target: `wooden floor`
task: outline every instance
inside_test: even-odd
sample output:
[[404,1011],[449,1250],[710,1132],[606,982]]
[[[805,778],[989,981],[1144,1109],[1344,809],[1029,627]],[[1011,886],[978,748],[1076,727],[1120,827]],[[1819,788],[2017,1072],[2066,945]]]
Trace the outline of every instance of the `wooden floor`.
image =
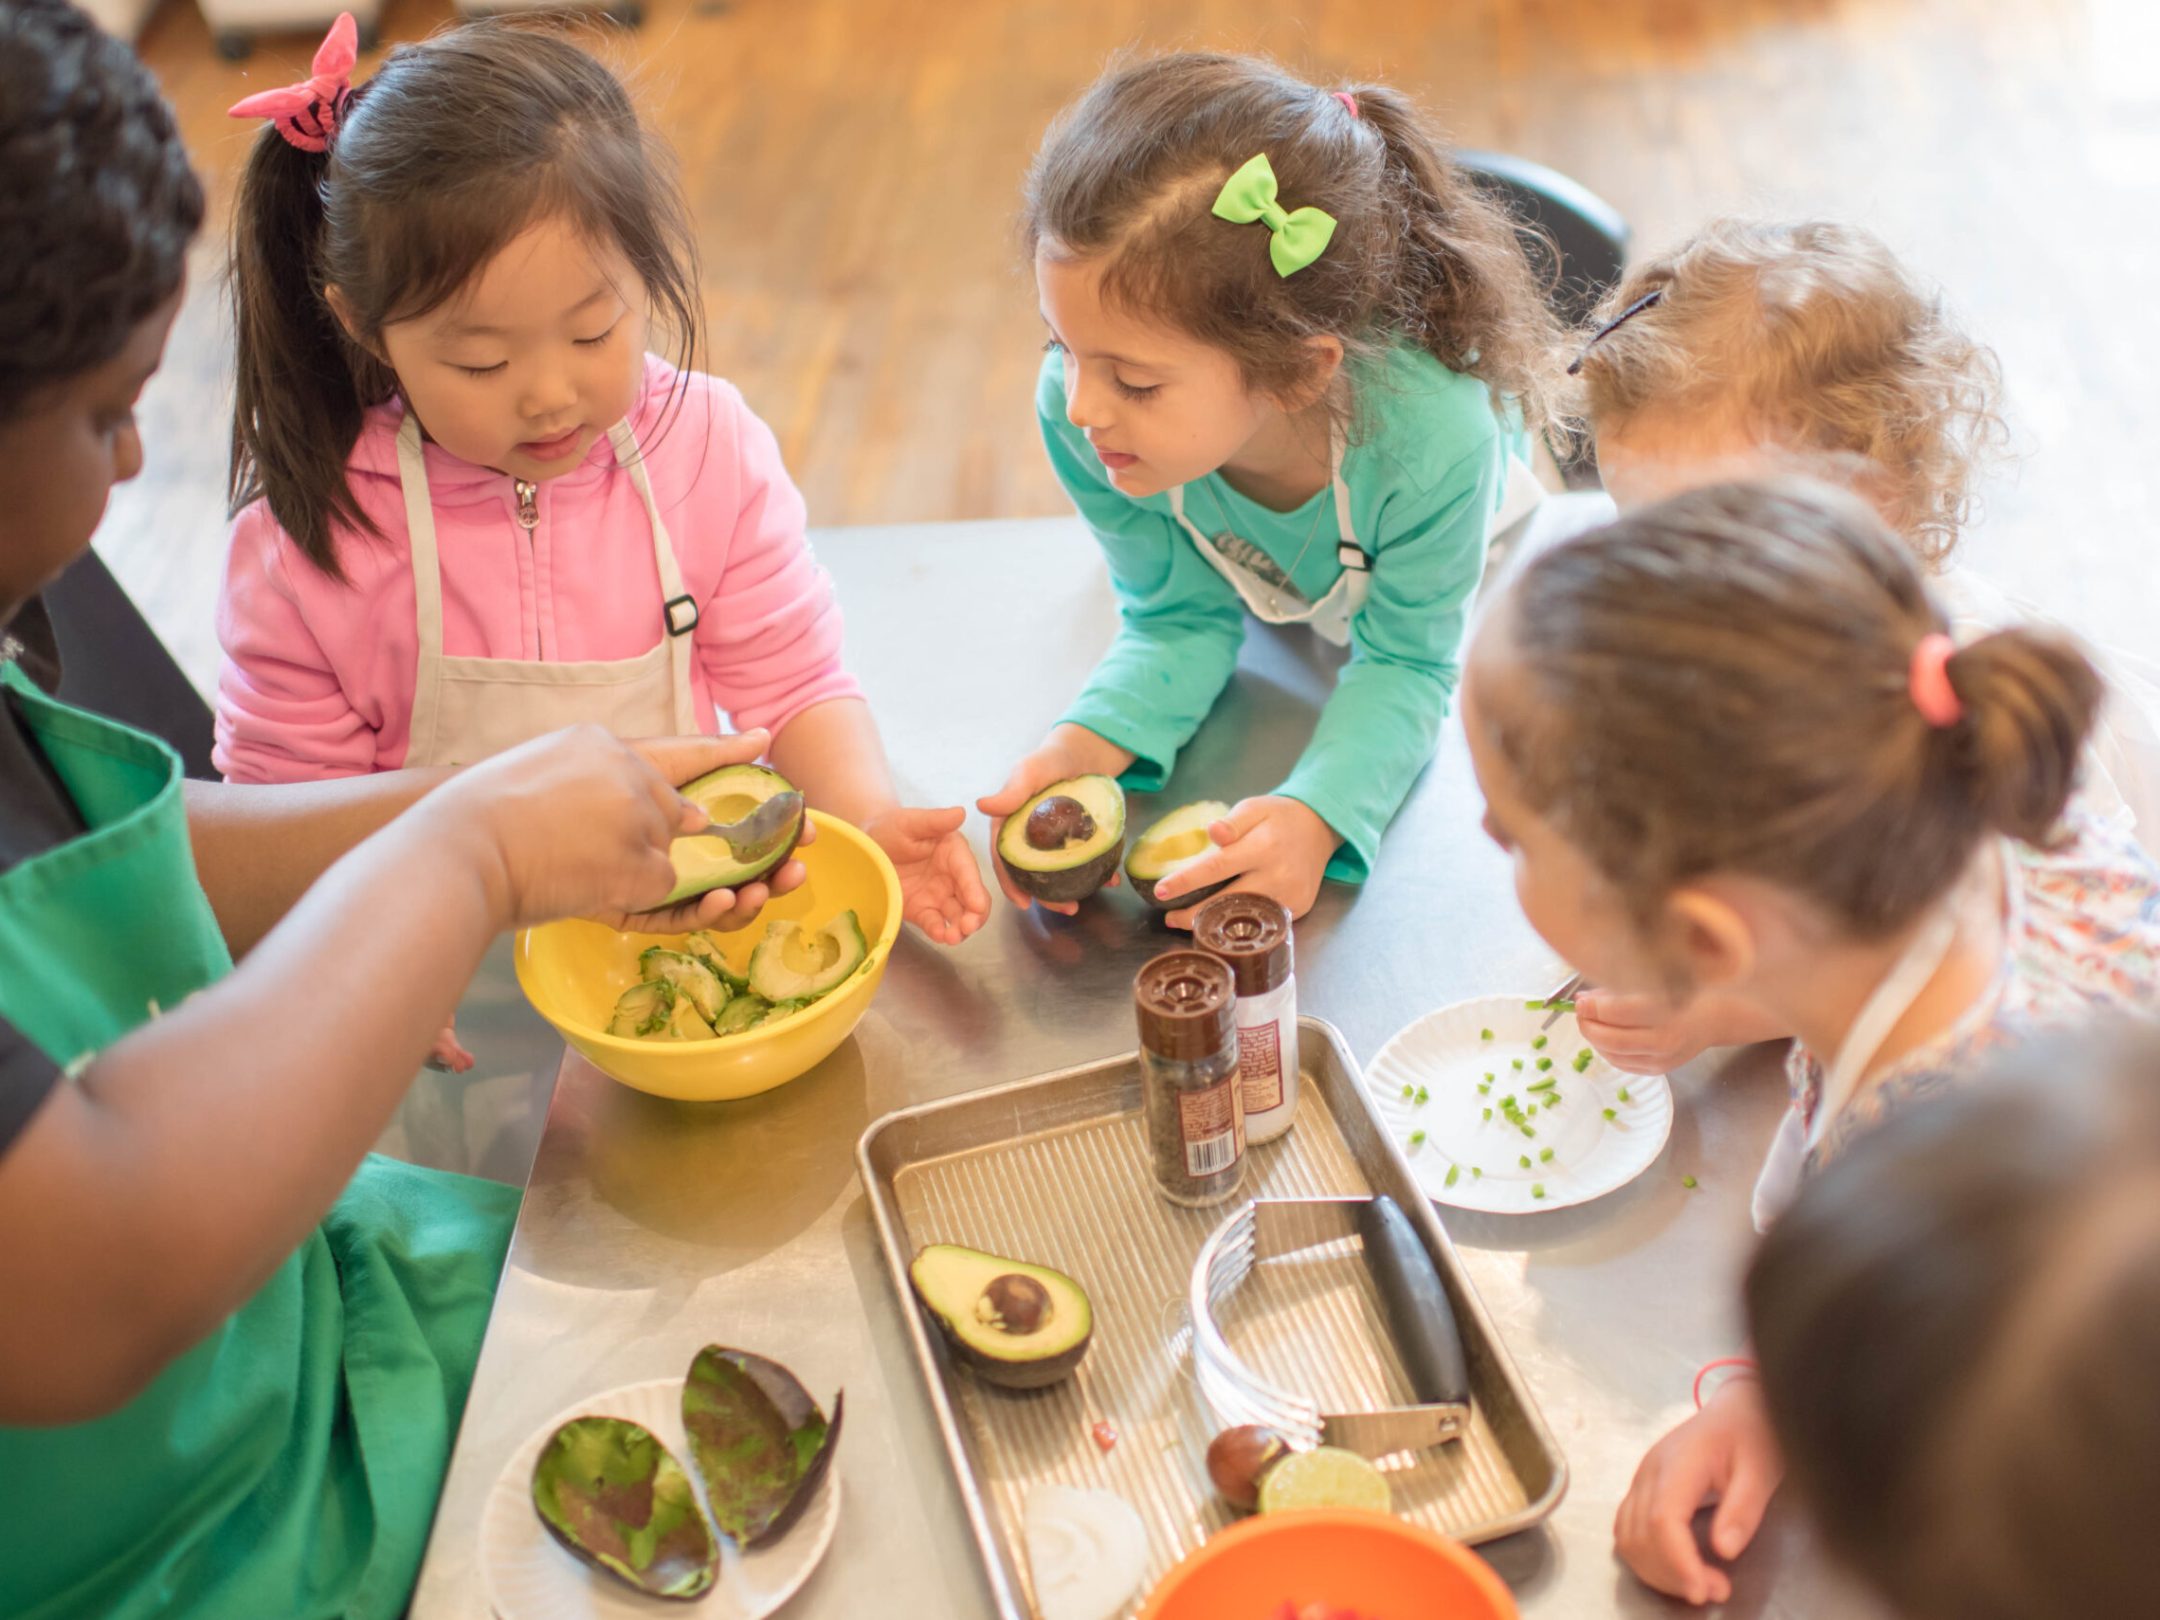
[[[2160,236],[2160,5],[2143,0],[1332,0],[1192,0],[1155,6],[1127,0],[651,0],[642,30],[592,35],[630,77],[651,118],[680,151],[702,233],[714,369],[733,378],[776,430],[818,525],[1051,514],[1064,508],[1036,441],[1030,398],[1042,331],[1012,237],[1017,184],[1044,124],[1117,50],[1199,45],[1268,51],[1316,77],[1378,77],[1419,93],[1463,144],[1512,150],[1564,169],[1620,207],[1644,244],[1663,243],[1713,211],[1826,212],[1864,220],[1950,289],[1954,303],[2004,354],[2022,457],[2000,480],[1973,554],[2020,591],[2111,640],[2141,642],[2160,604],[2160,345],[2150,313]],[[219,557],[228,383],[214,241],[146,415],[152,470],[116,501],[100,544],[200,674],[215,659],[203,636]],[[240,94],[298,76],[315,36],[271,37],[243,67],[218,61],[193,0],[166,0],[140,44],[176,102],[223,224],[231,174],[251,133],[221,115]],[[416,38],[450,20],[444,0],[389,0],[386,38]]]

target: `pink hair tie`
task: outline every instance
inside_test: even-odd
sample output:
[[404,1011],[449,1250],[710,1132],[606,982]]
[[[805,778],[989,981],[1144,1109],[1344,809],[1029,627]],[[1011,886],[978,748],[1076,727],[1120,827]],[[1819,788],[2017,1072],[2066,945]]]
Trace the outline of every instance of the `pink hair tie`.
[[348,11],[337,17],[313,59],[311,77],[291,86],[255,93],[230,107],[228,117],[268,119],[286,141],[298,149],[313,153],[326,152],[352,99],[351,73],[357,59],[357,31],[354,16]]
[[1352,93],[1339,90],[1331,93],[1348,111],[1355,120],[1361,116],[1356,98]]
[[1752,1376],[1760,1379],[1760,1365],[1752,1358],[1741,1356],[1731,1356],[1712,1360],[1697,1372],[1693,1385],[1693,1399],[1697,1411],[1703,1410],[1703,1387],[1705,1380],[1718,1371],[1730,1371],[1734,1377]]
[[1929,726],[1939,729],[1952,727],[1963,718],[1964,708],[1949,679],[1947,664],[1956,651],[1956,644],[1948,634],[1934,632],[1923,637],[1914,649],[1909,669],[1909,692],[1914,705]]

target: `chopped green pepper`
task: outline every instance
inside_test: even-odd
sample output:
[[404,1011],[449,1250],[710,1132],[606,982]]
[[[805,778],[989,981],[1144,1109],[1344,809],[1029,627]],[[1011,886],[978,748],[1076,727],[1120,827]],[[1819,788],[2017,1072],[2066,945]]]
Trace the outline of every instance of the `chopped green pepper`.
[[1682,1183],[1685,1188],[1692,1190],[1698,1186],[1697,1178],[1692,1175],[1687,1175],[1682,1178]]
[[1490,1107],[1482,1109],[1482,1116],[1484,1121],[1488,1122],[1492,1119],[1493,1111]]
[[1603,1116],[1607,1121],[1615,1120],[1617,1116],[1616,1111],[1612,1108],[1608,1107],[1603,1110]]
[[1427,1088],[1421,1085],[1416,1088],[1414,1103],[1421,1106],[1429,1102],[1429,1092]]
[[1510,1061],[1512,1069],[1519,1072],[1525,1068],[1523,1059],[1515,1059]]
[[1458,1179],[1459,1171],[1459,1166],[1451,1165],[1444,1180],[1444,1186],[1451,1187],[1455,1185]]
[[1482,1168],[1475,1166],[1471,1166],[1471,1172],[1474,1180],[1482,1177]]
[[1540,1200],[1544,1199],[1546,1195],[1544,1187],[1542,1183],[1537,1183],[1532,1185],[1532,1193],[1533,1197]]
[[1532,1161],[1528,1155],[1521,1155],[1519,1159],[1520,1168],[1527,1169],[1532,1167]]
[[1402,1088],[1402,1096],[1404,1100],[1409,1100],[1413,1097],[1415,1090],[1415,1086],[1406,1083]]
[[1494,1035],[1492,1029],[1486,1028],[1480,1030],[1480,1039],[1484,1041],[1490,1041],[1494,1039]]
[[1548,1044],[1548,1037],[1541,1034],[1533,1039],[1532,1044],[1532,1050],[1543,1050]]
[[1412,1147],[1421,1146],[1426,1139],[1426,1133],[1422,1130],[1412,1131],[1408,1141]]
[[1526,1089],[1533,1093],[1553,1091],[1559,1083],[1556,1077],[1548,1077],[1532,1083]]
[[1528,1124],[1525,1124],[1520,1127],[1523,1135],[1528,1138],[1534,1138],[1537,1134],[1536,1129]]
[[1630,1095],[1628,1089],[1624,1086],[1619,1089],[1617,1094],[1619,1102],[1626,1103],[1631,1101]]
[[1541,1150],[1538,1157],[1540,1162],[1550,1162],[1554,1157],[1554,1149],[1548,1147]]
[[1553,1059],[1549,1057],[1539,1057],[1536,1062],[1537,1069],[1541,1072],[1550,1071],[1553,1067]]
[[1593,1053],[1588,1049],[1583,1049],[1572,1062],[1576,1072],[1581,1073],[1586,1072],[1593,1060]]

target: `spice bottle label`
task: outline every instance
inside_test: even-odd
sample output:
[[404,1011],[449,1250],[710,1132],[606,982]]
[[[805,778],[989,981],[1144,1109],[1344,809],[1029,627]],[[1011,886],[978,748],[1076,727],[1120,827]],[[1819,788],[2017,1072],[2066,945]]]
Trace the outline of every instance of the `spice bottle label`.
[[1235,1073],[1213,1086],[1178,1094],[1179,1121],[1187,1174],[1195,1178],[1219,1174],[1236,1164],[1242,1153],[1242,1116]]
[[1248,1118],[1277,1109],[1285,1102],[1284,1046],[1295,1019],[1295,979],[1270,992],[1238,999],[1236,1014],[1243,1110]]

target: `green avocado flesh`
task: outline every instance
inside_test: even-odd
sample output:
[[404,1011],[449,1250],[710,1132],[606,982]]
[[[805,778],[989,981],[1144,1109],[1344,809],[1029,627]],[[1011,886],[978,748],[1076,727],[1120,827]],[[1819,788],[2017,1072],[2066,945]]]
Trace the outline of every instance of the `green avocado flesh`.
[[664,904],[676,905],[717,888],[736,888],[767,876],[787,860],[800,840],[806,811],[802,796],[778,773],[757,765],[735,765],[716,770],[687,784],[679,791],[706,811],[713,825],[704,832],[673,839],[670,852],[678,880]]
[[1211,824],[1228,816],[1231,807],[1218,801],[1202,801],[1177,807],[1148,826],[1133,843],[1124,870],[1136,894],[1147,904],[1163,911],[1195,905],[1227,884],[1228,880],[1161,902],[1154,897],[1157,884],[1214,847],[1208,831]]
[[996,856],[1016,887],[1035,899],[1056,902],[1078,901],[1099,889],[1115,872],[1124,847],[1126,815],[1123,791],[1114,779],[1093,774],[1052,784],[1002,822],[995,844]]
[[640,953],[638,968],[643,980],[620,994],[606,1032],[617,1037],[666,1041],[702,1041],[745,1033],[787,1019],[834,991],[866,963],[870,950],[856,913],[849,909],[814,930],[788,919],[771,921],[753,951],[747,975],[729,970],[717,940],[703,931],[684,936],[679,946],[653,946]]
[[553,1537],[575,1556],[648,1595],[683,1600],[696,1598],[711,1588],[718,1572],[718,1549],[683,1467],[648,1429],[624,1419],[583,1416],[556,1430],[535,1464],[530,1490],[536,1511]]
[[1092,1308],[1079,1283],[1061,1272],[955,1245],[938,1244],[921,1249],[910,1266],[910,1281],[920,1301],[935,1319],[960,1361],[989,1383],[1016,1389],[1040,1388],[1068,1377],[1084,1358],[1092,1335]]
[[854,910],[844,911],[818,930],[807,930],[792,919],[772,922],[752,956],[749,972],[750,991],[774,1004],[820,997],[835,988],[865,962],[869,948]]

